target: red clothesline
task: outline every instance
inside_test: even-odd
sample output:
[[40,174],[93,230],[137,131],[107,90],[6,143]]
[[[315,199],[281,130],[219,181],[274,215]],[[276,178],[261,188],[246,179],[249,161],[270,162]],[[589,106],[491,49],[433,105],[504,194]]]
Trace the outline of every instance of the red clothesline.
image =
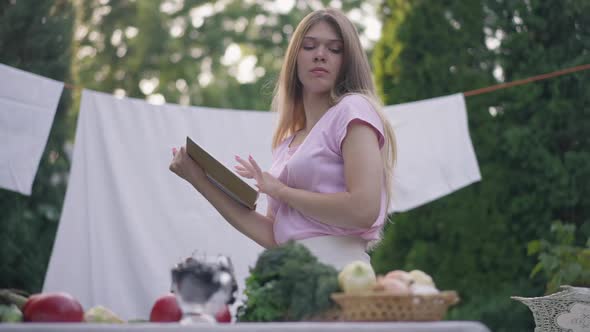
[[[498,90],[520,85],[551,78],[580,71],[589,70],[590,68],[590,64],[585,64],[556,71],[531,77],[510,82],[503,83],[490,86],[467,91],[462,93],[466,97],[468,97],[488,93]],[[64,87],[68,89],[78,89],[78,87],[68,83],[64,83]]]
[[556,71],[527,78],[510,82],[503,83],[482,88],[467,91],[462,94],[466,97],[492,92],[497,90],[525,84],[533,82],[547,79],[571,73],[590,69],[590,64],[585,64]]

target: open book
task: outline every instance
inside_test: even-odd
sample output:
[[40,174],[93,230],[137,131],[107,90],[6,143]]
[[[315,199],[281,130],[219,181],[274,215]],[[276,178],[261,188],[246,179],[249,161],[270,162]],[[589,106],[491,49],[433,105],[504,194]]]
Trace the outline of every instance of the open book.
[[252,210],[256,209],[256,203],[258,196],[258,191],[251,186],[213,157],[201,147],[193,141],[187,136],[186,148],[189,156],[199,164],[203,169],[212,183],[219,187],[223,191],[239,203]]

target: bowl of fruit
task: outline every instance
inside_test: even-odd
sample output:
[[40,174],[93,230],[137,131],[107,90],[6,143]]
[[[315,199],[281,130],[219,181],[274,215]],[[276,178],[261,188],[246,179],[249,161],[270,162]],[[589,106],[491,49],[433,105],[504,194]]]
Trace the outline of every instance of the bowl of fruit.
[[399,270],[391,271],[383,275],[376,275],[371,266],[367,263],[359,261],[348,263],[340,272],[338,278],[342,292],[332,294],[331,298],[341,307],[340,320],[349,321],[437,321],[443,319],[449,307],[458,303],[459,299],[457,291],[440,291],[436,286],[431,276],[420,270],[405,271]]

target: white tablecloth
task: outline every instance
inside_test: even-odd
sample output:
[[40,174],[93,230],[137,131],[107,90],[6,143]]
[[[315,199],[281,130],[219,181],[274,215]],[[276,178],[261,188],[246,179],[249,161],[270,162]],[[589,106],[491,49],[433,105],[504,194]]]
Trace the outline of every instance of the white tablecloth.
[[479,322],[463,321],[443,321],[441,322],[407,322],[385,323],[342,322],[334,323],[314,323],[310,322],[294,323],[244,323],[211,325],[201,324],[194,326],[182,326],[178,324],[100,324],[54,323],[50,324],[36,323],[4,324],[0,324],[0,332],[44,331],[49,332],[93,332],[106,331],[110,332],[143,331],[162,332],[227,331],[251,332],[258,331],[291,331],[296,332],[300,331],[311,332],[316,331],[321,332],[325,331],[352,332],[365,331],[386,332],[491,332],[488,328]]

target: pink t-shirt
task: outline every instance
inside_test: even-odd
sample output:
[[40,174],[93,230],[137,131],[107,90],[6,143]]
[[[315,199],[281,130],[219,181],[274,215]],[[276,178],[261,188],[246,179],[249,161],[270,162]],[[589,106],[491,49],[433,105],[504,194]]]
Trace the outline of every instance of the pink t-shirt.
[[[344,97],[340,102],[332,107],[322,116],[302,143],[297,147],[289,147],[295,135],[286,138],[273,152],[273,164],[268,172],[290,187],[321,193],[333,193],[347,191],[341,145],[347,133],[348,125],[353,121],[372,127],[378,136],[379,147],[384,146],[383,123],[370,102],[360,94],[353,94]],[[267,196],[269,206],[275,217],[274,226],[274,235],[277,243],[281,244],[291,240],[299,240],[312,237],[328,235],[347,236],[358,236],[367,240],[374,240],[378,238],[386,216],[386,192],[384,179],[379,217],[370,228],[351,228],[341,227],[325,224],[292,208],[287,204]]]

